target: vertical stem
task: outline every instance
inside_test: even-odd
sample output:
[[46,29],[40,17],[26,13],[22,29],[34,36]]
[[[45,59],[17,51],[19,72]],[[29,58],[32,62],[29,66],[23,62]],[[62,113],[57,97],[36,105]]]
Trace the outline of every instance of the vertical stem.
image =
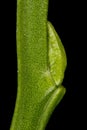
[[[35,94],[37,90],[37,85],[38,77],[40,77],[42,71],[45,71],[47,67],[47,16],[48,0],[17,0],[17,33],[16,31],[17,37],[17,52],[18,70],[18,88],[16,104],[13,118],[11,128],[11,130],[34,130],[36,126],[35,125],[37,124],[32,124],[32,119],[33,111],[31,108],[33,105],[33,108],[36,107],[35,103],[33,102],[37,102],[38,96],[38,94],[34,99],[34,96],[32,98],[32,94],[33,92],[35,96]],[[36,99],[36,101],[33,100]]]

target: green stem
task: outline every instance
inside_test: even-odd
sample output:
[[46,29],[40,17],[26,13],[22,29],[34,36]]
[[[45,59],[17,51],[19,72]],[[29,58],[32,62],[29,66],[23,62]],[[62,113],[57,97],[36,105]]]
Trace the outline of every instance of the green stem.
[[[47,28],[47,18],[48,0],[18,0],[17,3],[17,51],[18,71],[18,86],[16,104],[14,113],[10,130],[41,130],[45,129],[45,127],[52,112],[56,106],[60,101],[64,95],[65,93],[65,88],[60,85],[61,81],[62,81],[66,64],[65,61],[66,61],[66,57],[63,58],[65,55],[63,48],[63,46],[61,47],[62,42],[61,44],[57,43],[57,40],[59,40],[58,36],[56,40],[56,35],[49,22]],[[49,46],[54,39],[54,42],[54,43],[59,45],[59,47],[57,51],[60,53],[57,53],[63,56],[58,59],[58,61],[55,65],[57,68],[59,64],[60,71],[62,68],[62,72],[58,71],[57,72],[60,76],[55,77],[52,71],[55,71],[54,66],[52,67],[50,66],[51,62],[51,61],[55,60],[50,56]],[[55,80],[60,81],[60,82],[56,84]],[[51,37],[51,32],[53,32],[53,37]],[[53,49],[53,56],[55,51],[52,47],[51,49]],[[50,38],[52,40],[47,40]],[[62,75],[60,74],[63,73]]]

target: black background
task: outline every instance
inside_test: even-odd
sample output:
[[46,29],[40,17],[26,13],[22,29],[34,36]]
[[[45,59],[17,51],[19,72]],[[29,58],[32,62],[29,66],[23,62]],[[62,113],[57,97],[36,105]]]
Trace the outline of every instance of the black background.
[[[87,101],[86,100],[87,96],[86,91],[86,58],[86,26],[85,25],[86,21],[86,10],[85,5],[87,5],[83,2],[68,1],[58,0],[49,0],[49,2],[48,20],[51,21],[59,35],[65,48],[67,56],[67,67],[63,84],[66,88],[66,93],[63,99],[60,104],[56,107],[50,119],[46,128],[46,130],[50,130],[50,129],[54,130],[73,129],[77,129],[81,128],[82,130],[86,129],[86,105]],[[10,125],[14,108],[17,90],[17,65],[16,44],[16,31],[15,33],[16,27],[16,18],[15,20],[16,14],[13,12],[17,12],[16,11],[14,7],[17,5],[11,1],[3,13],[4,19],[2,23],[4,23],[4,26],[2,26],[4,31],[1,31],[4,38],[1,37],[2,41],[0,49],[1,49],[1,72],[0,99],[0,130],[9,130]]]

